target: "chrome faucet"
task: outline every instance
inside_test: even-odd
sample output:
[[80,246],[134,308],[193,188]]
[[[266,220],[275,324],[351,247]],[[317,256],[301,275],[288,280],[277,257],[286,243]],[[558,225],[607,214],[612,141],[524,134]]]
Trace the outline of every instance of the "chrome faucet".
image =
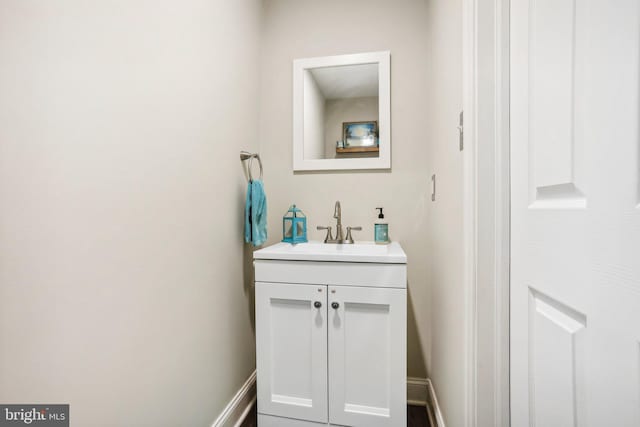
[[328,230],[325,238],[324,243],[351,244],[355,243],[352,236],[351,230],[362,230],[362,227],[347,227],[347,234],[345,238],[342,226],[341,211],[341,206],[339,201],[336,201],[334,212],[334,217],[337,221],[336,228],[336,237],[334,240],[332,233],[332,226],[317,226],[317,230]]
[[336,232],[336,239],[339,243],[343,243],[344,237],[342,226],[341,217],[341,206],[340,201],[336,201],[335,205],[334,214],[334,219],[337,219]]

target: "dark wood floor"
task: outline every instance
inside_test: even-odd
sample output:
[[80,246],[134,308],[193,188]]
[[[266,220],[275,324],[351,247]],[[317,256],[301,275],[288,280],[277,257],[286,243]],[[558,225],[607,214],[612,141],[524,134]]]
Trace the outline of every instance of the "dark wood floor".
[[[414,406],[407,406],[407,421],[408,427],[429,427],[429,423],[426,410],[424,407]],[[241,427],[257,427],[257,419],[256,406],[254,405],[250,413],[243,423]]]

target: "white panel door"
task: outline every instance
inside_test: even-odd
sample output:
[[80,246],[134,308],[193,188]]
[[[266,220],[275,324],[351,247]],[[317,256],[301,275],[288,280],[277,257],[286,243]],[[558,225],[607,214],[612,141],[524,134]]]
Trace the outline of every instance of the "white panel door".
[[511,0],[511,182],[512,186],[511,333],[511,406],[513,427],[597,426],[640,427],[640,177],[639,106],[640,0]]
[[258,353],[257,362],[257,396],[259,413],[326,423],[328,414],[327,403],[327,325],[326,286],[283,284],[256,282],[256,340]]
[[359,427],[389,427],[406,426],[406,336],[404,332],[406,323],[406,290],[359,287],[339,287],[329,286],[328,302],[329,358],[329,419],[332,424]]

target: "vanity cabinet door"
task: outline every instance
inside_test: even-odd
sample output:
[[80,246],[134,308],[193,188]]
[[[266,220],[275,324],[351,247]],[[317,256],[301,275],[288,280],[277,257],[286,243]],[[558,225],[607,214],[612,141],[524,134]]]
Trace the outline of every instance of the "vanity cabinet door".
[[356,287],[346,286],[336,287],[330,286],[328,295],[329,387],[329,419],[332,424],[351,426],[382,427],[406,426],[406,290],[400,289]]
[[328,414],[327,403],[327,286],[320,286],[256,282],[256,302],[257,381],[258,413],[326,423]]

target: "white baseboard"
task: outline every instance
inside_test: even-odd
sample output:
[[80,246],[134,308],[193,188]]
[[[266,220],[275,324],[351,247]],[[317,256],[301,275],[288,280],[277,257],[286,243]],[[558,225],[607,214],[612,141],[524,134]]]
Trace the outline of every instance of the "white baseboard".
[[436,427],[445,427],[444,419],[440,408],[438,402],[435,390],[433,384],[430,379],[426,380],[428,394],[427,399],[428,404],[427,407],[430,423],[431,426]]
[[[254,371],[218,417],[213,423],[211,427],[239,427],[246,417],[256,401],[256,372]],[[445,427],[444,421],[439,407],[433,386],[430,380],[422,378],[407,377],[407,402],[409,405],[422,406],[426,407],[430,417],[433,427]]]
[[215,421],[213,422],[212,427],[239,427],[242,423],[251,409],[256,400],[256,372],[254,371],[236,394]]
[[424,378],[408,377],[407,380],[407,404],[417,406],[427,406],[427,400],[428,396],[427,383],[428,380]]

